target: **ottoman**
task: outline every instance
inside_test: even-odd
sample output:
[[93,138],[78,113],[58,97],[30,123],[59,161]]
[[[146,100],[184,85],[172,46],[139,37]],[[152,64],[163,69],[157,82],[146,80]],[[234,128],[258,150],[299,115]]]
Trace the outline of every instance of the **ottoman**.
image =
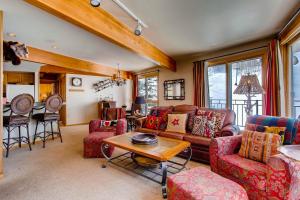
[[[84,145],[84,158],[103,158],[103,156],[101,152],[101,146],[103,139],[115,136],[115,133],[113,132],[93,132],[86,136],[83,141]],[[110,156],[112,155],[114,149],[115,148],[110,146],[108,150],[108,151],[107,155]]]
[[248,200],[247,194],[243,187],[238,184],[215,173],[203,167],[198,167],[190,170],[181,172],[171,176],[167,180],[168,200],[204,200],[208,199],[219,200]]

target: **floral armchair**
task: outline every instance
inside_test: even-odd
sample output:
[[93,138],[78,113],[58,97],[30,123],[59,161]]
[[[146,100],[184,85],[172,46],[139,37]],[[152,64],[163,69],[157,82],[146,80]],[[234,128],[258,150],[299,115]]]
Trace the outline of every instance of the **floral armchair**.
[[[270,158],[266,164],[243,158],[237,154],[240,148],[242,140],[242,135],[235,136],[223,137],[213,139],[210,146],[210,158],[211,170],[219,174],[240,184],[246,189],[249,199],[273,199],[296,200],[300,200],[300,162],[295,161],[280,154],[275,155]],[[251,117],[246,121],[255,123]],[[283,121],[283,118],[276,118],[276,120]],[[260,123],[264,120],[260,120],[256,123]],[[280,126],[285,125],[281,123]],[[296,120],[295,123],[299,123]],[[267,117],[265,116],[260,118]]]

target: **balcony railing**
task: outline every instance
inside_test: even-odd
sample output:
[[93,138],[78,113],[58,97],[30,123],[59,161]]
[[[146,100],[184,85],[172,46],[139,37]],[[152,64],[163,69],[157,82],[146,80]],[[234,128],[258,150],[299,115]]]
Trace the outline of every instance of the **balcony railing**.
[[298,118],[298,115],[300,118],[300,100],[293,100],[292,110],[292,114],[294,118]]
[[[236,113],[236,119],[235,124],[241,127],[244,127],[246,122],[247,116],[245,109],[247,102],[246,100],[239,100],[234,99],[232,102],[231,106],[232,110]],[[226,108],[226,100],[224,99],[210,99],[209,102],[209,107],[211,108],[222,109]],[[254,115],[258,114],[262,114],[262,100],[252,100],[252,104],[254,104],[253,109],[253,113]],[[300,104],[299,107],[300,109]]]

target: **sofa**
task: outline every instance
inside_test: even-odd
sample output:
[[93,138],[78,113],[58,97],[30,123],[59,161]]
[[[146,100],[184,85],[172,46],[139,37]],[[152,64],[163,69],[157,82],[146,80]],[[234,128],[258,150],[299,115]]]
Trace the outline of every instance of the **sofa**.
[[[104,108],[104,109],[102,113],[102,117],[99,119],[94,120],[90,121],[89,126],[89,132],[88,136],[85,137],[83,141],[84,145],[84,157],[87,158],[98,158],[103,157],[103,156],[100,149],[103,139],[126,133],[127,129],[126,113],[124,109],[120,108]],[[117,120],[116,126],[101,126],[101,120]],[[113,153],[114,147],[110,147],[107,153],[109,156]]]
[[[155,107],[150,110],[150,115],[155,115],[161,111],[168,110],[169,113],[183,113],[188,114],[188,118],[186,128],[186,134],[179,133],[173,132],[168,132],[164,129],[160,130],[156,130],[150,129],[145,128],[145,124],[147,117],[142,118],[138,119],[136,123],[137,127],[135,131],[145,133],[150,133],[165,137],[183,140],[191,143],[192,153],[192,160],[205,163],[209,163],[210,159],[209,158],[209,147],[211,142],[211,138],[204,137],[193,135],[191,133],[191,129],[193,125],[193,120],[195,115],[197,114],[198,110],[212,111],[221,112],[225,114],[225,119],[221,131],[214,134],[217,137],[221,137],[228,136],[237,135],[239,130],[234,124],[235,118],[235,114],[232,110],[222,109],[217,109],[199,108],[193,105],[178,105],[176,106]],[[187,156],[183,153],[180,153],[181,156]]]
[[[280,199],[299,200],[300,196],[300,163],[288,158],[281,154],[273,155],[267,162],[267,164],[244,158],[238,155],[238,152],[241,146],[242,139],[242,135],[236,135],[230,137],[214,138],[211,143],[210,148],[210,163],[212,171],[236,182],[243,186],[247,191],[249,199]],[[254,125],[286,127],[286,143],[289,139],[290,135],[294,142],[299,135],[298,130],[299,123],[297,119],[279,117],[263,116],[260,115],[256,116],[252,116],[248,117],[246,127],[252,127]]]

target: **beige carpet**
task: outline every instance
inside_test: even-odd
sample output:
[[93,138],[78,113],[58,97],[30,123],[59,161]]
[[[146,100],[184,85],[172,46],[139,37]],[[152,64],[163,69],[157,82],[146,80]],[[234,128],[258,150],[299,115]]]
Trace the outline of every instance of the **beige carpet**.
[[[83,159],[82,152],[83,147],[82,142],[83,138],[87,133],[88,128],[85,124],[84,126],[71,126],[62,128],[64,143],[60,143],[59,139],[47,141],[45,150],[42,148],[42,144],[38,143],[33,146],[31,153],[26,146],[14,149],[10,153],[10,157],[4,159],[5,177],[0,182],[0,200],[91,200],[149,200],[162,199],[160,185],[156,183],[115,166],[110,165],[105,169],[101,169],[101,159]],[[189,167],[199,166],[200,163],[190,162]]]

